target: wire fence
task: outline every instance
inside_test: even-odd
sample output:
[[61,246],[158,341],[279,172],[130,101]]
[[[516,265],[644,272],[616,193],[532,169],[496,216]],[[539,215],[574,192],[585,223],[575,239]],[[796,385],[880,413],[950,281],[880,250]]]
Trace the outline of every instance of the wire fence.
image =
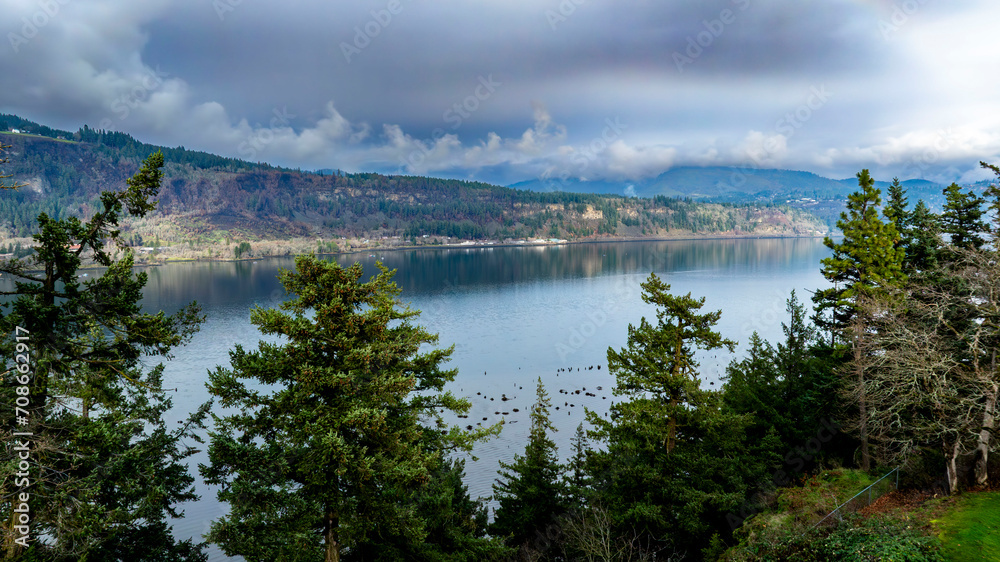
[[[898,490],[899,476],[899,468],[897,467],[887,473],[872,484],[836,508],[811,527],[813,529],[817,527],[824,522],[829,520],[833,520],[838,522],[842,521],[844,514],[856,512],[868,506],[885,494],[891,491]],[[895,475],[894,480],[888,477]]]

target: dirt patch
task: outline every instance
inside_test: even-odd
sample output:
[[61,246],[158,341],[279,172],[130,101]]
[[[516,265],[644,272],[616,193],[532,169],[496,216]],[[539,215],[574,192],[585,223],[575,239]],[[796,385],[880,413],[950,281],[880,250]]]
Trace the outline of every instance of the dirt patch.
[[903,490],[899,491],[894,491],[883,495],[870,505],[860,510],[859,513],[866,516],[899,510],[912,511],[921,507],[925,501],[934,497],[931,493],[919,490]]

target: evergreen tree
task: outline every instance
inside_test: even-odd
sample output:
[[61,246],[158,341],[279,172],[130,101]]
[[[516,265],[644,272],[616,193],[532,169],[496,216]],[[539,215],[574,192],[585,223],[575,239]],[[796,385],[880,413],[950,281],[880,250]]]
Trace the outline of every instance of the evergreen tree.
[[[16,189],[21,186],[16,183],[11,183],[4,181],[12,177],[12,174],[8,174],[6,175],[0,175],[0,190],[7,189]],[[10,145],[4,145],[0,142],[0,154],[10,148]],[[0,157],[0,164],[7,163],[8,159],[5,157]]]
[[[996,243],[996,239],[1000,234],[1000,188],[995,184],[991,184],[984,192],[984,198],[988,203],[987,209],[993,226],[990,230],[993,234],[994,250],[1000,249]],[[981,161],[980,163],[981,167],[990,170],[1000,178],[1000,166],[994,165]]]
[[344,557],[354,560],[366,560],[391,561],[404,560],[446,562],[482,562],[501,558],[508,552],[498,542],[485,539],[488,518],[487,509],[482,503],[469,497],[468,488],[463,482],[465,474],[463,460],[442,458],[437,466],[432,469],[427,483],[401,496],[401,503],[413,506],[417,515],[422,521],[426,535],[422,542],[412,542],[403,534],[386,534],[375,536],[351,547],[349,556]]
[[698,313],[705,300],[669,294],[669,286],[653,274],[643,285],[643,301],[657,306],[655,326],[642,317],[639,327],[629,326],[628,346],[618,351],[608,349],[609,370],[616,378],[615,395],[624,399],[611,405],[609,420],[587,410],[588,420],[596,429],[590,435],[608,444],[605,450],[590,454],[589,472],[594,476],[595,502],[608,508],[619,539],[636,538],[649,553],[668,550],[694,552],[707,545],[712,534],[729,532],[728,514],[738,510],[748,493],[775,459],[765,452],[778,447],[770,438],[767,444],[750,444],[745,435],[749,417],[724,411],[719,393],[701,389],[695,350],[733,349],[735,343],[724,338],[713,329],[722,312]]
[[983,208],[985,201],[982,197],[977,196],[974,191],[962,192],[959,185],[953,182],[943,190],[946,200],[940,219],[942,233],[950,236],[950,244],[958,248],[967,248],[978,249],[985,244],[984,235],[988,234],[990,230],[989,226],[982,218],[986,212]]
[[571,456],[566,464],[565,479],[566,495],[571,508],[578,509],[585,508],[589,489],[591,485],[591,478],[587,471],[587,460],[589,449],[589,442],[582,423],[580,423],[571,442]]
[[[832,363],[825,359],[825,347],[817,340],[815,328],[806,323],[806,312],[793,291],[786,304],[790,322],[781,324],[786,339],[774,346],[764,341],[754,332],[747,357],[729,364],[723,390],[723,400],[727,410],[737,414],[752,414],[752,421],[747,429],[749,439],[763,441],[771,434],[779,439],[779,447],[771,452],[784,455],[788,451],[803,445],[820,434],[832,436],[836,431],[840,407],[837,397],[840,386]],[[800,473],[816,464],[815,454],[782,467],[788,473]],[[828,458],[838,456],[841,442],[824,445],[823,455]],[[778,480],[788,481],[787,476]]]
[[500,462],[500,477],[493,486],[495,499],[499,504],[489,531],[493,536],[504,537],[509,545],[534,550],[545,550],[545,541],[531,541],[537,536],[545,537],[547,527],[556,523],[557,519],[567,510],[566,493],[561,477],[562,469],[559,463],[556,445],[548,435],[556,431],[549,418],[550,400],[539,377],[536,392],[537,397],[531,412],[531,426],[528,441],[523,455],[515,455],[512,463]]
[[[140,304],[147,274],[133,272],[132,251],[116,252],[122,243],[117,226],[126,212],[141,218],[153,209],[161,178],[162,154],[151,155],[123,191],[104,191],[101,196],[102,209],[85,222],[74,217],[58,220],[41,213],[38,218],[37,253],[28,259],[2,262],[0,271],[15,278],[15,289],[5,292],[0,331],[24,336],[23,340],[3,338],[0,349],[7,371],[0,391],[4,404],[19,404],[0,413],[7,443],[15,442],[10,431],[29,433],[28,446],[30,488],[11,477],[20,470],[21,458],[9,449],[2,461],[1,495],[8,499],[28,492],[32,543],[26,548],[17,542],[12,501],[0,506],[5,560],[206,560],[201,546],[175,540],[167,523],[168,517],[179,517],[178,503],[195,499],[193,480],[182,462],[196,451],[184,444],[186,439],[199,440],[193,430],[201,426],[209,405],[204,405],[178,429],[168,430],[162,415],[172,406],[162,383],[163,364],[147,366],[156,357],[169,358],[172,349],[188,340],[203,319],[194,303],[173,315],[143,313]],[[77,275],[85,257],[108,269],[82,283]]]
[[[643,317],[638,328],[629,325],[628,347],[618,351],[608,348],[608,369],[618,380],[615,393],[632,397],[631,408],[648,409],[667,424],[662,440],[666,452],[671,452],[676,443],[678,427],[684,423],[683,419],[692,407],[696,407],[701,391],[694,351],[697,347],[706,350],[724,348],[732,352],[736,343],[726,339],[712,329],[721,316],[721,310],[698,315],[698,311],[704,304],[704,298],[694,299],[690,294],[680,297],[669,294],[670,285],[663,283],[654,273],[643,284],[643,302],[657,306],[657,326],[652,326]],[[648,402],[640,397],[648,393],[657,398]]]
[[888,188],[884,215],[895,224],[902,238],[906,239],[905,236],[909,222],[910,214],[906,209],[908,202],[905,189],[900,182],[898,178],[894,177],[892,182]]
[[916,206],[911,217],[911,225],[909,242],[906,248],[906,254],[903,266],[904,272],[909,275],[921,272],[929,272],[935,270],[939,264],[939,253],[941,245],[939,218],[920,200]]
[[827,236],[823,243],[834,252],[832,256],[821,260],[823,277],[834,283],[834,287],[818,290],[812,297],[817,309],[814,320],[818,326],[830,330],[836,335],[847,328],[857,306],[857,299],[865,294],[875,294],[905,281],[905,276],[902,272],[904,250],[896,246],[900,236],[892,221],[883,222],[878,215],[878,208],[881,202],[880,190],[874,187],[874,181],[870,176],[868,170],[864,168],[858,175],[860,190],[848,196],[847,211],[842,213],[837,225],[845,237],[838,242]]
[[[227,408],[237,408],[239,413],[215,418],[216,430],[210,434],[210,465],[200,467],[207,482],[220,485],[219,499],[231,505],[231,513],[213,523],[208,538],[230,555],[240,555],[249,560],[317,560],[364,559],[371,545],[390,544],[398,551],[417,552],[431,539],[431,525],[417,503],[427,500],[435,471],[446,470],[444,455],[454,449],[470,450],[473,441],[499,431],[499,425],[467,433],[454,426],[449,432],[439,414],[444,410],[467,412],[470,403],[442,390],[457,372],[440,368],[453,349],[434,349],[421,353],[420,346],[436,344],[438,338],[410,322],[419,312],[399,308],[399,289],[391,280],[394,273],[379,264],[380,273],[362,284],[360,263],[348,268],[307,255],[296,258],[296,271],[282,271],[279,277],[286,291],[297,296],[276,309],[253,308],[250,321],[265,334],[284,336],[287,344],[261,343],[257,351],[246,351],[239,345],[230,354],[232,369],[218,368],[209,374],[208,390]],[[460,529],[475,530],[473,513],[465,509],[466,521],[454,522]],[[453,485],[447,485],[438,480],[445,497],[458,493]],[[257,380],[252,387],[243,380]]]

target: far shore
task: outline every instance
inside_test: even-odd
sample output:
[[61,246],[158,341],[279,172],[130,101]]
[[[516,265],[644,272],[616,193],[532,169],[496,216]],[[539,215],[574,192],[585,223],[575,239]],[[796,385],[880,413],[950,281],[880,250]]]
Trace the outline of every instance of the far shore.
[[[465,240],[459,243],[380,245],[364,245],[333,252],[318,251],[273,253],[240,258],[215,256],[167,256],[152,254],[153,262],[142,259],[151,254],[137,254],[136,267],[151,267],[184,262],[250,262],[273,258],[290,257],[312,253],[325,256],[336,255],[348,255],[379,252],[391,252],[421,250],[442,250],[520,247],[544,247],[577,244],[628,242],[763,239],[811,239],[841,236],[839,232],[827,234],[742,234],[692,235],[639,237],[623,236],[593,236],[581,239],[538,239],[518,241],[483,241]],[[80,271],[102,269],[103,267],[89,262],[80,267]],[[251,244],[280,244],[289,240],[261,240]],[[339,243],[342,239],[332,240]]]

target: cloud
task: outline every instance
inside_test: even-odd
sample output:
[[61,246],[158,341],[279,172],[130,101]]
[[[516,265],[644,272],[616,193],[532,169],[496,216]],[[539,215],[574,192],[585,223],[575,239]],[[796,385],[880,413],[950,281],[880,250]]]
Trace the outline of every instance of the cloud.
[[[991,23],[1000,19],[1000,5],[978,0],[924,3],[899,17],[897,3],[836,0],[827,3],[726,1],[716,3],[584,2],[567,11],[558,2],[518,0],[470,4],[456,0],[422,3],[405,0],[389,19],[387,1],[371,0],[350,4],[305,0],[279,8],[265,3],[236,2],[221,17],[208,1],[78,0],[53,3],[59,10],[49,15],[33,0],[7,0],[0,22],[9,44],[0,51],[0,65],[11,78],[0,91],[0,110],[73,130],[83,124],[126,131],[143,140],[296,167],[430,174],[506,182],[555,173],[579,177],[636,180],[679,165],[760,165],[809,170],[835,177],[850,177],[863,166],[880,175],[971,174],[980,160],[1000,154],[1000,114],[994,94],[1000,81],[992,72]],[[796,116],[816,87],[827,87],[834,95],[789,129],[788,115]],[[365,46],[347,62],[340,45],[356,41],[359,31],[367,35]],[[673,53],[687,53],[693,39],[698,54],[679,72]],[[937,149],[939,131],[951,131],[953,143]],[[608,136],[606,120],[618,120],[625,128]],[[568,11],[553,29],[547,13]],[[884,34],[885,21],[896,27],[889,38]]]

